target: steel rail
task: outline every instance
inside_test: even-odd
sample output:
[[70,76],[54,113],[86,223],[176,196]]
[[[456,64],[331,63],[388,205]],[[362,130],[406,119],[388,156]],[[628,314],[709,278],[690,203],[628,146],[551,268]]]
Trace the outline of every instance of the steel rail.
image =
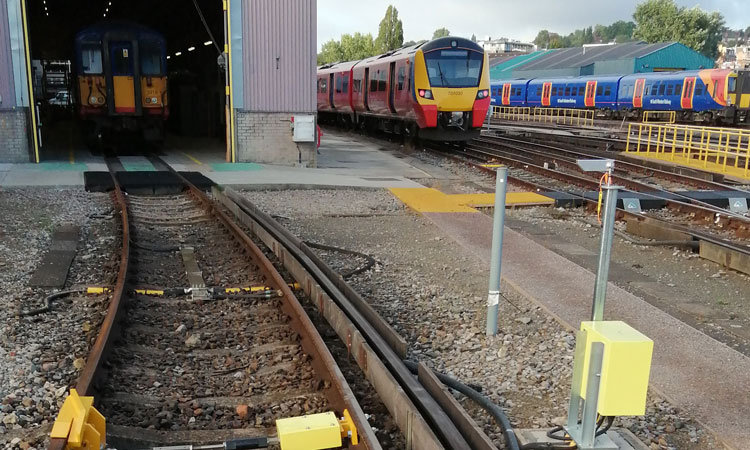
[[[342,373],[313,324],[287,283],[263,252],[244,231],[210,200],[208,196],[161,160],[156,158],[159,163],[177,175],[180,180],[189,191],[190,195],[221,223],[245,249],[260,269],[270,286],[281,292],[282,308],[290,318],[293,328],[300,334],[300,344],[305,352],[312,356],[311,363],[316,373],[320,378],[329,382],[330,386],[324,389],[333,408],[340,412],[347,408],[359,432],[360,444],[356,447],[371,450],[383,450],[380,445],[362,409]],[[119,329],[118,324],[121,314],[129,266],[130,234],[127,202],[115,174],[111,161],[107,161],[114,186],[114,196],[121,213],[123,225],[123,247],[117,281],[113,293],[113,297],[98,336],[76,385],[78,392],[82,395],[94,395],[97,380],[101,377],[102,368]],[[50,439],[49,450],[64,450],[67,444],[66,439]]]
[[352,301],[339,288],[336,282],[325,273],[314,259],[319,259],[306,245],[267,214],[261,211],[246,199],[231,191],[226,191],[226,195],[239,206],[241,210],[257,223],[286,249],[307,271],[345,313],[354,324],[412,401],[426,420],[445,448],[458,450],[471,448],[448,415],[411,372],[400,357],[378,331],[354,305]]
[[[619,217],[630,217],[639,220],[647,219],[657,224],[666,229],[676,230],[688,235],[697,240],[707,242],[742,255],[750,256],[750,248],[741,246],[734,242],[724,239],[716,237],[710,234],[656,217],[639,214],[621,208],[617,208]],[[438,153],[482,171],[494,177],[496,174],[495,170],[463,159],[459,156],[433,146],[426,148]],[[511,183],[527,187],[539,192],[544,191],[563,192],[553,188],[509,175],[508,178]],[[597,203],[595,200],[589,199],[581,195],[569,192],[564,192],[566,193],[575,197],[587,204],[589,208],[595,208]],[[527,169],[527,164],[523,162],[519,162],[522,169]],[[477,155],[472,157],[485,163],[487,162]]]

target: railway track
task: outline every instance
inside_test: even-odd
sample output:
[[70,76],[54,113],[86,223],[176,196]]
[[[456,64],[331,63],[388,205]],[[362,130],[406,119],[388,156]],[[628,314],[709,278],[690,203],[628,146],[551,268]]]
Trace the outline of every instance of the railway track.
[[[180,194],[156,196],[125,195],[113,174],[115,202],[123,223],[120,269],[106,318],[75,388],[80,395],[95,396],[98,409],[106,416],[108,445],[132,446],[212,443],[241,438],[272,436],[275,419],[328,411],[349,411],[360,433],[360,445],[372,450],[380,448],[349,386],[290,287],[259,248],[216,204],[191,184]],[[65,439],[51,439],[50,448],[64,448]]]
[[[227,443],[240,445],[240,439],[253,439],[254,445],[274,443],[278,419],[332,411],[340,418],[348,410],[359,440],[344,441],[346,448],[381,449],[376,436],[344,376],[291,287],[314,306],[339,337],[349,357],[355,361],[403,433],[407,445],[416,450],[497,449],[441,384],[446,382],[467,395],[482,395],[419,364],[405,363],[406,343],[380,316],[306,245],[233,191],[214,188],[212,197],[201,191],[158,158],[151,158],[155,168],[182,181],[183,191],[160,195],[128,195],[119,187],[116,161],[109,161],[115,207],[122,220],[122,249],[116,285],[99,289],[111,295],[107,314],[75,387],[80,396],[94,396],[97,408],[107,418],[107,445],[122,448]],[[500,422],[509,449],[518,449],[515,435],[501,409],[494,407],[493,413]],[[67,438],[51,438],[49,449],[65,449]],[[285,280],[280,271],[294,278]]]

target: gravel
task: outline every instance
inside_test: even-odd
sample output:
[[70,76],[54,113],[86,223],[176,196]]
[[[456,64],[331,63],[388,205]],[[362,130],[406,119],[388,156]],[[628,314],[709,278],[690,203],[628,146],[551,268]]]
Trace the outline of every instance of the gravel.
[[[500,334],[489,339],[483,334],[488,271],[472,256],[428,221],[399,207],[386,191],[312,191],[263,192],[249,191],[244,194],[267,212],[284,217],[281,222],[301,238],[371,254],[379,262],[373,269],[354,277],[350,282],[410,343],[410,358],[425,361],[434,368],[454,376],[462,381],[481,385],[492,400],[505,407],[516,427],[547,428],[564,421],[569,394],[574,342],[574,335],[535,304],[505,285],[500,306]],[[691,418],[689,412],[679,410],[657,395],[650,393],[645,417],[618,418],[614,425],[628,428],[652,448],[675,449],[718,449],[722,447]],[[502,440],[499,430],[483,412],[467,404],[469,410],[499,446]],[[322,256],[340,267],[346,266],[347,256],[328,252]]]
[[109,299],[105,296],[72,295],[54,302],[50,312],[24,318],[20,313],[43,305],[44,298],[55,291],[28,287],[29,279],[48,248],[55,228],[64,222],[81,226],[77,254],[73,262],[65,289],[83,286],[112,284],[118,261],[119,235],[118,217],[113,216],[110,198],[105,194],[92,194],[79,190],[66,190],[32,188],[0,191],[0,262],[0,344],[0,441],[7,448],[35,448],[48,433],[69,388],[76,380],[103,316]]

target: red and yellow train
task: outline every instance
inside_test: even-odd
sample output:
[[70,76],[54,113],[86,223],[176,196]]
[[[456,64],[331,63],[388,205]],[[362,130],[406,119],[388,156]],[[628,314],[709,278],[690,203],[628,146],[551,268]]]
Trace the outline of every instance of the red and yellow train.
[[317,72],[317,107],[320,122],[333,122],[369,130],[382,130],[429,140],[446,141],[466,141],[478,137],[490,103],[489,65],[487,56],[482,48],[470,40],[454,37],[446,37],[389,52],[363,60],[344,62],[320,66]]

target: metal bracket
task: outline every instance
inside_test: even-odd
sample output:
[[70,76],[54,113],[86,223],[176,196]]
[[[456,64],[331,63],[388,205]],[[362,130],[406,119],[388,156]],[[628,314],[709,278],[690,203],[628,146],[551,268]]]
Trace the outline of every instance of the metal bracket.
[[731,212],[743,214],[748,212],[748,206],[747,199],[743,197],[738,198],[734,198],[730,197],[729,200],[729,208]]
[[181,253],[189,284],[189,291],[190,299],[195,300],[208,300],[210,297],[209,293],[202,276],[202,272],[199,267],[195,258],[194,247],[181,247]]
[[640,214],[642,213],[642,210],[640,200],[636,198],[621,197],[623,202],[624,209],[629,212]]

